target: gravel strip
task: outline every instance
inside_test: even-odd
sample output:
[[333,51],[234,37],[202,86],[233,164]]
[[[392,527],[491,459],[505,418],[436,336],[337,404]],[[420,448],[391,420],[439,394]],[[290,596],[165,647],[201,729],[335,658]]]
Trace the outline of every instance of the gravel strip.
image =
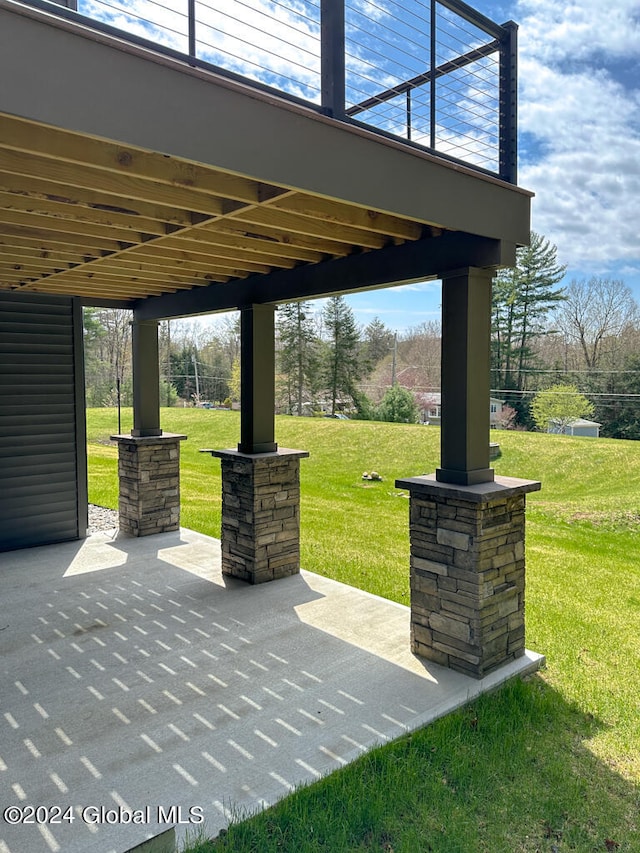
[[99,531],[113,529],[118,527],[118,511],[95,505],[89,504],[88,509],[88,526],[87,533],[90,534]]

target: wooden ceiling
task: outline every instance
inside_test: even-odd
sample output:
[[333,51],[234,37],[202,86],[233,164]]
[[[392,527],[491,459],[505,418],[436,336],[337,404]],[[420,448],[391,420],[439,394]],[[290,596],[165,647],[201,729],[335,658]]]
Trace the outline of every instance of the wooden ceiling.
[[130,301],[230,281],[396,245],[440,233],[426,224],[256,181],[167,156],[88,137],[0,114],[0,289],[81,296],[89,302],[107,300]]

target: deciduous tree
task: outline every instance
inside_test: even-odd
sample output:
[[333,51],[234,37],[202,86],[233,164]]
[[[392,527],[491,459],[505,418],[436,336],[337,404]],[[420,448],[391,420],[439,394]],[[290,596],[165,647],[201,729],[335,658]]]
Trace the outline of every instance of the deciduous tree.
[[594,411],[594,407],[586,397],[580,393],[577,387],[573,385],[555,385],[535,395],[531,407],[532,416],[539,429],[546,432],[551,424],[553,431],[563,432],[568,425],[575,420],[582,417],[590,417]]
[[557,324],[569,340],[577,342],[581,350],[586,368],[591,371],[599,367],[603,357],[625,330],[638,322],[638,307],[629,288],[623,281],[593,277],[588,280],[572,280],[565,292],[565,299],[556,311]]
[[383,421],[405,423],[417,423],[419,412],[415,397],[409,390],[402,387],[397,383],[387,390],[382,400],[378,410],[378,419]]

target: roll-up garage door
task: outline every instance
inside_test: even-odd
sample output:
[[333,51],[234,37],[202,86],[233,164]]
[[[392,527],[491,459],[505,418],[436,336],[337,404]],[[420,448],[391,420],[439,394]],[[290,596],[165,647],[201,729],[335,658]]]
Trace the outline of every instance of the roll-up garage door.
[[79,538],[86,533],[86,466],[82,356],[82,327],[79,307],[72,298],[0,292],[0,551]]

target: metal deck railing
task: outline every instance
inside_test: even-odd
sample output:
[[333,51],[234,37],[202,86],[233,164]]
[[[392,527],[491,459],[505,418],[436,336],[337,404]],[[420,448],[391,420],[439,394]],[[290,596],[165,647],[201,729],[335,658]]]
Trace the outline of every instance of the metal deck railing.
[[344,121],[357,123],[515,183],[517,179],[517,27],[512,21],[500,26],[459,0],[172,0],[25,0],[31,4],[151,48],[263,87],[322,111]]

